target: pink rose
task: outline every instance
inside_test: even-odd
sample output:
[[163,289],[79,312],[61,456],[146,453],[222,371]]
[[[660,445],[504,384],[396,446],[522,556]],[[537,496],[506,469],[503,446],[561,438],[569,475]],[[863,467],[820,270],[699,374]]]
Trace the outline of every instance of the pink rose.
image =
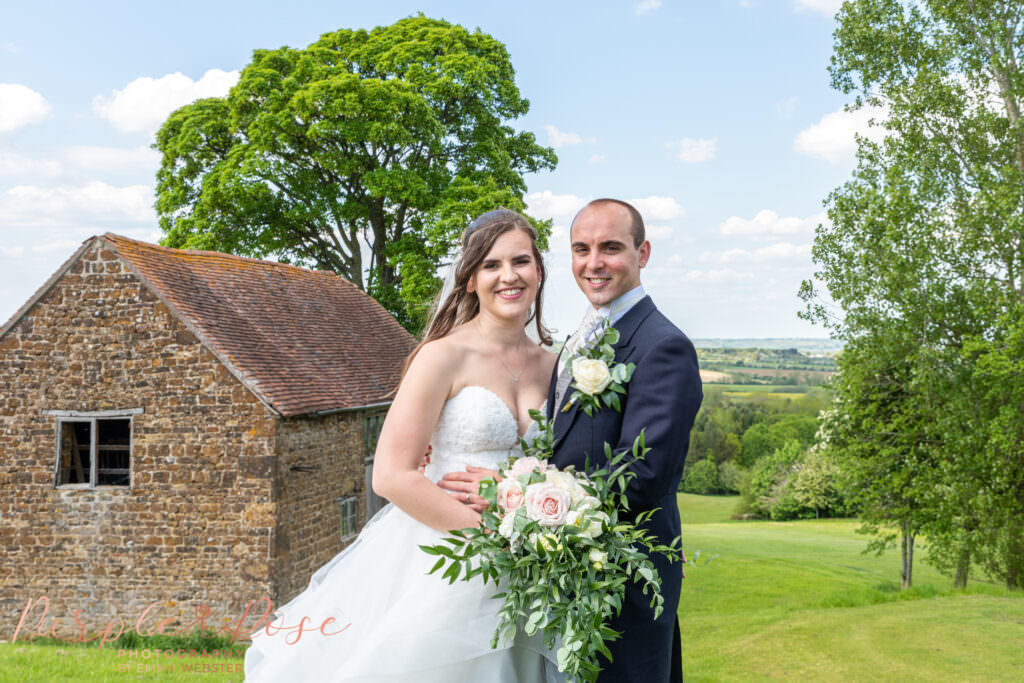
[[510,477],[517,478],[521,475],[531,473],[536,467],[542,472],[546,471],[548,467],[547,462],[531,456],[529,457],[523,457],[515,460],[508,472]]
[[497,485],[497,501],[500,507],[507,512],[513,511],[519,508],[524,502],[524,494],[522,488],[516,478],[505,478]]
[[527,517],[545,527],[557,527],[565,523],[570,507],[571,497],[569,493],[555,485],[546,482],[531,485],[527,488],[525,498]]

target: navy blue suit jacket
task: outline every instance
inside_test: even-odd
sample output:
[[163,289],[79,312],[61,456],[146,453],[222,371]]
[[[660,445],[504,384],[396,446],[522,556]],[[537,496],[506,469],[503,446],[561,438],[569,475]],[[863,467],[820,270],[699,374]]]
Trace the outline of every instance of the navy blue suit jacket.
[[[626,490],[632,514],[658,508],[646,526],[661,543],[668,544],[680,533],[680,519],[676,497],[689,442],[689,434],[703,396],[695,350],[690,340],[657,309],[650,297],[643,298],[614,325],[621,335],[615,347],[615,361],[636,364],[620,413],[610,408],[602,408],[589,417],[575,406],[558,416],[554,424],[555,445],[552,463],[561,468],[572,465],[582,472],[588,457],[593,469],[605,464],[604,443],[610,444],[615,452],[628,449],[643,429],[649,453],[630,468],[637,475]],[[613,662],[602,661],[601,683],[654,683],[682,680],[677,616],[682,574],[681,557],[671,562],[660,554],[652,558],[660,576],[665,610],[655,622],[649,596],[643,595],[637,583],[628,587],[621,615],[609,625],[622,633],[620,639],[610,644]],[[554,416],[554,394],[557,377],[556,367],[549,392],[548,419]]]

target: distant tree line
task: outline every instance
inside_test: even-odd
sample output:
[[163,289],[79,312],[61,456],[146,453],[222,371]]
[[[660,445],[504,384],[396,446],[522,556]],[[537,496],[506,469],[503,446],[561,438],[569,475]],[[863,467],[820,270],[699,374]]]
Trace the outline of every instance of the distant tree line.
[[742,494],[742,501],[737,516],[778,520],[846,515],[851,511],[843,492],[838,469],[816,445],[820,414],[831,405],[830,395],[825,389],[814,389],[803,397],[782,399],[765,395],[731,399],[723,390],[706,384],[704,403],[693,427],[688,457],[681,486],[684,492],[700,494]]

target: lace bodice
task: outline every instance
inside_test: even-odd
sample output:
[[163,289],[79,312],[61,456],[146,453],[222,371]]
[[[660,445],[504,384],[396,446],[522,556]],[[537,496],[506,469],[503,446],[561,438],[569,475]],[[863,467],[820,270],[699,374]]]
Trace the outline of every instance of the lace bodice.
[[[431,439],[432,453],[424,474],[435,483],[446,473],[464,470],[468,465],[497,469],[503,467],[509,457],[518,457],[523,455],[519,445],[518,422],[505,403],[497,394],[481,386],[466,386],[445,403]],[[538,427],[533,422],[527,431],[526,438],[534,436]]]

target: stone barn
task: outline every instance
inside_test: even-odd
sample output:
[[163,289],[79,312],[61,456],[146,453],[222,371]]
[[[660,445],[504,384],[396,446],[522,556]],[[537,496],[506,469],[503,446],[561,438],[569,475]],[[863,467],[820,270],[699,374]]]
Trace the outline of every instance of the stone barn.
[[76,610],[82,623],[101,627],[117,617],[130,629],[149,605],[148,627],[165,617],[195,622],[195,610],[211,609],[210,620],[236,621],[250,601],[269,597],[277,607],[301,591],[314,570],[341,549],[382,502],[369,488],[375,440],[413,338],[372,298],[336,274],[213,252],[170,249],[111,234],[90,238],[0,330],[0,638],[10,638],[28,609],[21,631],[58,624],[57,636],[69,637]]

